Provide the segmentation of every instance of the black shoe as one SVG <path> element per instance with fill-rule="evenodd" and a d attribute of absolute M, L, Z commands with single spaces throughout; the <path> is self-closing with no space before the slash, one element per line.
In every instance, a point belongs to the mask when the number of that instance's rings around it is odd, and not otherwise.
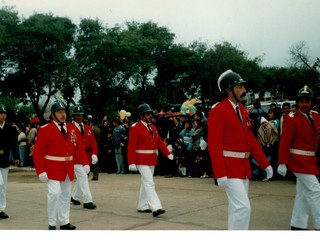
<path fill-rule="evenodd" d="M 164 211 L 166 210 L 160 209 L 157 210 L 152 213 L 154 217 L 156 217 L 166 212 Z"/>
<path fill-rule="evenodd" d="M 94 177 L 90 180 L 94 181 L 98 181 L 98 178 Z"/>
<path fill-rule="evenodd" d="M 1 213 L 0 211 L 0 219 L 6 219 L 10 217 L 6 214 L 6 213 L 2 211 Z"/>
<path fill-rule="evenodd" d="M 90 209 L 95 209 L 96 207 L 97 206 L 93 203 L 91 202 L 89 203 L 85 203 L 83 204 L 83 208 Z"/>
<path fill-rule="evenodd" d="M 76 228 L 76 226 L 75 226 L 70 223 L 68 223 L 68 224 L 60 226 L 60 229 L 63 230 L 75 230 Z"/>
<path fill-rule="evenodd" d="M 144 209 L 146 210 L 136 210 L 140 213 L 149 213 L 153 212 L 149 209 Z"/>
<path fill-rule="evenodd" d="M 71 197 L 71 202 L 75 204 L 73 205 L 80 205 L 81 204 L 80 201 L 76 200 Z"/>
<path fill-rule="evenodd" d="M 300 228 L 292 226 L 291 225 L 291 230 L 307 230 L 309 229 Z"/>
<path fill-rule="evenodd" d="M 56 226 L 53 226 L 49 225 L 48 230 L 56 230 Z"/>

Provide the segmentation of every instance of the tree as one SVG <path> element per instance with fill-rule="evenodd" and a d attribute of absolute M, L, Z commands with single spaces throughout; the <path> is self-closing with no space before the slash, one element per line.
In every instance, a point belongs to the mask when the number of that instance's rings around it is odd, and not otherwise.
<path fill-rule="evenodd" d="M 20 98 L 29 100 L 41 120 L 43 120 L 43 115 L 51 99 L 61 88 L 62 78 L 66 71 L 65 63 L 73 42 L 73 37 L 75 30 L 75 25 L 69 19 L 65 18 L 55 17 L 49 14 L 34 14 L 20 24 L 15 32 L 15 39 L 14 48 L 7 52 L 10 60 L 14 66 L 12 73 L 5 77 L 3 84 L 1 86 L 1 91 L 12 94 Z"/>
<path fill-rule="evenodd" d="M 320 94 L 319 81 L 320 73 L 318 69 L 320 65 L 320 61 L 319 58 L 318 58 L 312 62 L 311 58 L 308 51 L 307 45 L 305 41 L 299 41 L 291 46 L 289 50 L 291 63 L 292 66 L 291 69 L 295 69 L 299 71 L 295 74 L 299 76 L 299 80 L 297 82 L 298 86 L 302 87 L 304 87 L 300 85 L 307 85 L 313 89 L 316 93 L 318 95 Z M 290 84 L 289 88 L 292 87 Z"/>

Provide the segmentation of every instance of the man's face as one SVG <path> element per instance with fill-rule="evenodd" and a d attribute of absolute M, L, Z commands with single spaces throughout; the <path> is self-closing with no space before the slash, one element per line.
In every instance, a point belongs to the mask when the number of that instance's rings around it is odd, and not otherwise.
<path fill-rule="evenodd" d="M 62 123 L 66 122 L 66 111 L 62 109 L 57 111 L 54 113 L 54 114 L 57 120 Z"/>
<path fill-rule="evenodd" d="M 244 85 L 242 84 L 238 84 L 233 87 L 233 91 L 235 95 L 235 96 L 232 94 L 232 90 L 228 90 L 228 98 L 234 102 L 238 102 L 237 101 L 241 102 L 245 102 L 246 100 L 246 89 Z M 236 98 L 234 97 L 236 96 Z"/>
<path fill-rule="evenodd" d="M 298 104 L 298 108 L 299 108 L 301 112 L 306 113 L 308 113 L 312 108 L 313 104 L 312 99 L 304 97 L 302 98 L 300 98 L 297 103 Z"/>
<path fill-rule="evenodd" d="M 3 112 L 1 112 L 0 115 L 0 123 L 3 123 L 5 121 L 7 114 Z"/>
<path fill-rule="evenodd" d="M 78 123 L 81 123 L 83 120 L 83 115 L 76 115 L 78 114 L 74 115 L 74 121 Z"/>
<path fill-rule="evenodd" d="M 142 118 L 142 120 L 143 120 L 148 123 L 152 123 L 153 113 L 152 112 L 148 112 L 144 114 Z"/>
<path fill-rule="evenodd" d="M 284 115 L 288 115 L 290 113 L 291 109 L 289 106 L 283 106 L 282 109 L 282 111 Z"/>

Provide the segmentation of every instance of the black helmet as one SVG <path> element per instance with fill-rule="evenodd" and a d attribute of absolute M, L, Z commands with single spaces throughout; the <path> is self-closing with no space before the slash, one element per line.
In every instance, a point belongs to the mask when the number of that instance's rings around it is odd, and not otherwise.
<path fill-rule="evenodd" d="M 228 70 L 221 74 L 218 80 L 218 86 L 219 90 L 221 93 L 225 91 L 226 90 L 230 89 L 236 85 L 238 84 L 245 83 L 247 82 L 243 80 L 240 75 L 236 73 L 229 69 L 230 70 Z"/>
<path fill-rule="evenodd" d="M 149 112 L 153 112 L 153 111 L 148 104 L 143 102 L 144 103 L 142 103 L 139 105 L 137 111 L 138 109 L 138 112 L 139 116 L 143 115 L 145 113 Z"/>
<path fill-rule="evenodd" d="M 3 104 L 0 104 L 0 113 L 7 113 L 7 112 Z"/>
<path fill-rule="evenodd" d="M 54 102 L 51 107 L 51 114 L 52 114 L 59 110 L 66 110 L 66 108 L 59 102 Z"/>
<path fill-rule="evenodd" d="M 298 94 L 298 98 L 308 97 L 309 98 L 314 98 L 314 95 L 312 90 L 306 85 L 304 87 L 299 90 Z"/>
<path fill-rule="evenodd" d="M 82 107 L 78 105 L 79 106 L 75 106 L 73 109 L 72 115 L 73 114 L 74 115 L 83 115 L 84 113 Z"/>

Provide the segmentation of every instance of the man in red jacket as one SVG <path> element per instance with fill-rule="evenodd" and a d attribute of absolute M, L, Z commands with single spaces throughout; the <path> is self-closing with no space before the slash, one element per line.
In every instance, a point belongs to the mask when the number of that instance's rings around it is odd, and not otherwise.
<path fill-rule="evenodd" d="M 88 176 L 90 169 L 90 163 L 97 164 L 98 160 L 97 155 L 97 146 L 96 142 L 95 137 L 90 126 L 83 123 L 83 117 L 84 113 L 81 106 L 75 106 L 73 110 L 73 114 L 74 120 L 73 124 L 76 126 L 78 132 L 81 136 L 82 141 L 87 155 L 87 160 L 84 166 L 82 163 L 80 157 L 75 156 L 74 162 L 74 166 L 75 174 L 77 179 L 74 185 L 72 193 L 71 201 L 76 205 L 80 205 L 80 199 L 83 195 L 83 207 L 87 209 L 95 209 L 96 205 L 92 201 L 92 195 L 89 187 Z"/>
<path fill-rule="evenodd" d="M 245 100 L 246 90 L 244 85 L 246 82 L 236 73 L 229 69 L 221 75 L 218 80 L 218 87 L 223 96 L 223 100 L 219 103 L 213 106 L 209 114 L 208 121 L 208 148 L 212 164 L 213 172 L 219 186 L 225 188 L 228 199 L 228 230 L 245 230 L 249 229 L 251 209 L 250 202 L 248 196 L 249 180 L 252 175 L 249 158 L 251 153 L 258 163 L 261 169 L 266 170 L 267 178 L 271 178 L 273 174 L 272 168 L 261 148 L 251 129 L 247 111 L 242 104 Z"/>
<path fill-rule="evenodd" d="M 291 220 L 291 230 L 307 230 L 309 214 L 310 211 L 313 218 L 314 229 L 320 230 L 320 185 L 317 176 L 319 175 L 318 162 L 316 154 L 319 142 L 320 117 L 318 113 L 311 111 L 314 103 L 314 97 L 313 92 L 307 85 L 298 91 L 297 104 L 298 108 L 295 113 L 291 112 L 284 120 L 283 125 L 283 131 L 280 140 L 278 159 L 279 166 L 277 171 L 280 175 L 285 176 L 288 168 L 296 177 L 296 195 L 293 208 Z"/>
<path fill-rule="evenodd" d="M 48 184 L 48 192 L 47 196 L 48 202 L 48 216 L 49 230 L 56 230 L 57 219 L 60 224 L 60 229 L 65 230 L 75 230 L 76 226 L 72 225 L 69 220 L 70 210 L 71 186 L 71 182 L 74 178 L 74 159 L 76 154 L 84 165 L 88 161 L 81 138 L 76 127 L 72 124 L 66 123 L 66 108 L 59 102 L 54 102 L 51 107 L 51 116 L 52 121 L 48 124 L 40 128 L 35 142 L 33 155 L 36 171 L 40 181 Z"/>
<path fill-rule="evenodd" d="M 167 157 L 171 160 L 173 160 L 173 156 L 167 148 L 163 140 L 159 135 L 156 127 L 152 123 L 153 111 L 147 103 L 142 103 L 138 106 L 138 110 L 140 121 L 132 125 L 129 130 L 128 157 L 129 171 L 139 171 L 141 176 L 141 182 L 139 198 L 137 211 L 143 213 L 152 213 L 154 217 L 156 217 L 166 212 L 162 207 L 160 200 L 156 192 L 153 177 L 155 167 L 158 161 L 158 149 Z"/>

